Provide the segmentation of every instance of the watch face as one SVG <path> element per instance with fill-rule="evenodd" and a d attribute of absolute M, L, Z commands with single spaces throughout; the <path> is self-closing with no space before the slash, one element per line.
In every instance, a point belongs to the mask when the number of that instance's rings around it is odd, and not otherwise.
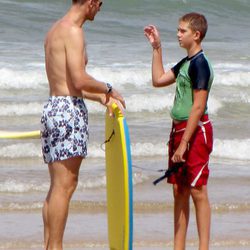
<path fill-rule="evenodd" d="M 108 89 L 108 92 L 109 94 L 112 90 L 112 85 L 108 83 L 106 84 Z"/>

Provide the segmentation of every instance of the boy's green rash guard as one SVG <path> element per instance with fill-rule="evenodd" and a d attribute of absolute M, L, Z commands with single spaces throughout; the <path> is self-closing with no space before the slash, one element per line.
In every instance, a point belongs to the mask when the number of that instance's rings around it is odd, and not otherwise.
<path fill-rule="evenodd" d="M 207 90 L 209 93 L 213 80 L 214 76 L 212 68 L 210 63 L 202 51 L 197 53 L 197 54 L 190 58 L 186 57 L 178 63 L 171 69 L 175 75 L 176 79 L 176 90 L 174 103 L 173 107 L 171 111 L 171 115 L 172 119 L 177 120 L 187 120 L 189 117 L 193 103 L 193 90 L 198 89 Z M 205 109 L 204 114 L 207 114 L 207 104 Z"/>

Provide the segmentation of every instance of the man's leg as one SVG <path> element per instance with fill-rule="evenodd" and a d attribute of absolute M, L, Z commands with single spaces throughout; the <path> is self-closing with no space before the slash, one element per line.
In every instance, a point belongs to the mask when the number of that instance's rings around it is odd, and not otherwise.
<path fill-rule="evenodd" d="M 78 179 L 79 169 L 81 164 L 82 158 L 80 157 L 76 157 L 61 161 L 55 162 L 49 165 L 50 174 L 51 178 L 51 187 L 45 202 L 43 212 L 45 237 L 45 244 L 48 250 L 62 250 L 62 246 L 63 236 L 68 214 L 69 203 L 73 193 L 77 185 Z"/>
<path fill-rule="evenodd" d="M 180 186 L 176 184 L 173 185 L 174 203 L 174 236 L 175 234 L 174 241 L 174 250 L 185 250 L 185 245 L 187 230 L 189 219 L 189 208 L 190 188 L 188 187 Z"/>
<path fill-rule="evenodd" d="M 48 201 L 50 196 L 51 190 L 51 188 L 48 193 L 45 201 L 44 202 L 42 213 L 43 217 L 44 231 L 44 249 L 46 250 L 48 249 L 49 237 L 49 232 L 48 215 Z"/>
<path fill-rule="evenodd" d="M 207 192 L 207 188 L 206 186 L 202 186 L 200 187 L 191 189 L 191 195 L 195 206 L 196 214 L 197 227 L 199 236 L 199 250 L 209 250 L 210 230 L 211 213 L 210 206 Z"/>

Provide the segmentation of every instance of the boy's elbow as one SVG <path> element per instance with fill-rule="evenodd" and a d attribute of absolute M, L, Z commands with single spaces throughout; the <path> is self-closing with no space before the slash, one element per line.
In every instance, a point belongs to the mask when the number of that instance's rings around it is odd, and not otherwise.
<path fill-rule="evenodd" d="M 201 116 L 203 115 L 205 110 L 205 106 L 200 104 L 196 105 L 195 104 L 194 108 L 197 114 Z"/>
<path fill-rule="evenodd" d="M 152 82 L 152 86 L 157 88 L 158 86 L 159 88 L 159 85 L 157 81 L 153 80 Z"/>

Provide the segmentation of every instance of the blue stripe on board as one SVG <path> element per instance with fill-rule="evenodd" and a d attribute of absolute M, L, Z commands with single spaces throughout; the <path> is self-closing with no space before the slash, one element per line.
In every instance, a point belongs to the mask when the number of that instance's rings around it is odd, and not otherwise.
<path fill-rule="evenodd" d="M 128 169 L 129 187 L 129 250 L 132 250 L 133 248 L 133 192 L 132 173 L 132 164 L 131 155 L 130 142 L 130 138 L 129 131 L 126 120 L 124 117 L 123 121 L 123 125 L 125 133 L 126 147 L 127 155 Z"/>

